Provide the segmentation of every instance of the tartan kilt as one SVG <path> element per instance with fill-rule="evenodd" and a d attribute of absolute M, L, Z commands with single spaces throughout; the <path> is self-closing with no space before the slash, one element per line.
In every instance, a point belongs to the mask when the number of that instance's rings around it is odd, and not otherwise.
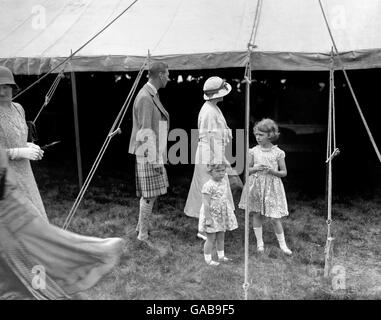
<path fill-rule="evenodd" d="M 135 167 L 136 189 L 136 195 L 139 197 L 150 198 L 162 195 L 167 193 L 167 189 L 169 185 L 167 173 L 163 164 L 162 167 L 162 173 L 159 173 L 154 170 L 154 165 L 149 163 L 141 163 L 136 161 Z"/>

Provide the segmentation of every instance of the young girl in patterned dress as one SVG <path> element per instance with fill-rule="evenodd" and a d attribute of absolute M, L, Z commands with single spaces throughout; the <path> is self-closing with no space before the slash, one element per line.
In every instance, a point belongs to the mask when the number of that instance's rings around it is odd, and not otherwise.
<path fill-rule="evenodd" d="M 234 212 L 234 208 L 228 198 L 228 192 L 230 188 L 228 180 L 223 178 L 226 176 L 226 164 L 212 164 L 208 166 L 208 172 L 211 177 L 202 187 L 202 203 L 199 218 L 199 231 L 207 234 L 207 238 L 204 245 L 204 255 L 206 263 L 213 266 L 219 265 L 219 262 L 212 260 L 212 252 L 215 241 L 216 243 L 218 259 L 221 262 L 226 262 L 231 260 L 224 255 L 224 239 L 226 230 L 232 231 L 238 227 L 236 218 Z"/>
<path fill-rule="evenodd" d="M 277 124 L 272 119 L 263 119 L 254 126 L 254 134 L 258 144 L 249 150 L 249 178 L 244 187 L 239 205 L 241 209 L 246 209 L 246 191 L 248 187 L 248 210 L 253 213 L 253 227 L 257 242 L 257 248 L 258 252 L 264 252 L 264 245 L 262 237 L 262 225 L 265 216 L 271 219 L 281 250 L 290 256 L 292 252 L 286 245 L 281 219 L 289 214 L 284 187 L 281 179 L 287 175 L 287 171 L 285 161 L 285 152 L 272 143 L 279 138 L 279 132 Z"/>

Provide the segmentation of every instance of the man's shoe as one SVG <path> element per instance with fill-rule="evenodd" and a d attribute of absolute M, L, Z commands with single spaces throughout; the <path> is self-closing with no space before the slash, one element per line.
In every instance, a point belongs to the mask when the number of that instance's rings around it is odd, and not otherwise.
<path fill-rule="evenodd" d="M 228 258 L 225 256 L 221 258 L 218 258 L 218 261 L 221 262 L 229 262 L 233 260 L 230 258 Z"/>
<path fill-rule="evenodd" d="M 137 238 L 139 236 L 139 232 L 137 229 L 136 232 Z M 148 236 L 150 236 L 150 231 L 147 232 Z"/>

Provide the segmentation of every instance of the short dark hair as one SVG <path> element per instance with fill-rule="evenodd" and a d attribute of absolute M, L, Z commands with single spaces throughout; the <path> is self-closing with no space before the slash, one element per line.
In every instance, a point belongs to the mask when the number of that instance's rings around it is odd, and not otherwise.
<path fill-rule="evenodd" d="M 168 69 L 168 65 L 164 62 L 159 62 L 155 61 L 157 62 L 153 62 L 150 66 L 148 74 L 150 78 L 157 78 L 159 75 L 159 73 L 166 73 L 164 72 Z"/>

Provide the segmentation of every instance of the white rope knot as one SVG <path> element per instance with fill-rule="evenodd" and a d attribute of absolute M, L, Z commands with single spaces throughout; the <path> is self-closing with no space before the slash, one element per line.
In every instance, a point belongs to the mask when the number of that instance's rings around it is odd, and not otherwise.
<path fill-rule="evenodd" d="M 332 159 L 340 154 L 340 150 L 337 148 L 335 148 L 335 149 L 326 161 L 327 164 L 331 159 Z"/>
<path fill-rule="evenodd" d="M 121 132 L 122 132 L 120 128 L 117 129 L 109 134 L 108 137 L 112 137 L 116 135 L 117 134 L 121 134 Z"/>
<path fill-rule="evenodd" d="M 257 48 L 257 45 L 250 43 L 248 43 L 247 47 L 249 51 L 252 51 L 253 49 Z"/>
<path fill-rule="evenodd" d="M 250 283 L 247 282 L 243 284 L 243 288 L 245 292 L 247 292 L 250 286 Z"/>
<path fill-rule="evenodd" d="M 252 80 L 247 76 L 245 76 L 243 81 L 244 83 L 248 83 L 251 84 Z"/>

